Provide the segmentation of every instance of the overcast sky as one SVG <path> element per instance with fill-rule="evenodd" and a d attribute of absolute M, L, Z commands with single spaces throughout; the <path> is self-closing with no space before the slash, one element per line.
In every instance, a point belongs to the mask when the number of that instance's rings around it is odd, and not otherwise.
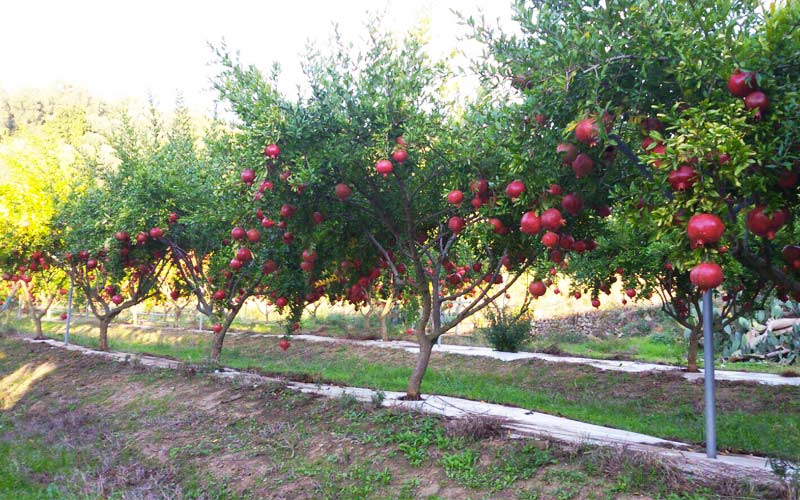
<path fill-rule="evenodd" d="M 371 14 L 384 12 L 386 23 L 393 31 L 401 33 L 414 26 L 424 17 L 429 19 L 433 51 L 444 53 L 460 46 L 457 38 L 465 32 L 450 8 L 476 16 L 481 10 L 493 25 L 498 18 L 503 25 L 510 26 L 511 0 L 363 0 L 329 1 L 313 0 L 247 1 L 243 0 L 209 1 L 142 0 L 134 2 L 107 0 L 27 0 L 6 2 L 2 9 L 2 28 L 3 42 L 0 46 L 0 88 L 10 92 L 25 87 L 42 87 L 59 81 L 75 83 L 106 99 L 126 97 L 146 98 L 150 92 L 162 107 L 171 108 L 179 90 L 189 106 L 198 111 L 210 108 L 214 96 L 207 90 L 214 71 L 209 65 L 213 58 L 207 42 L 217 44 L 224 39 L 231 50 L 239 51 L 243 61 L 268 69 L 273 61 L 282 66 L 281 87 L 290 94 L 301 80 L 300 57 L 308 41 L 325 42 L 332 32 L 332 23 L 338 23 L 345 37 L 357 40 L 365 34 L 364 24 Z"/>

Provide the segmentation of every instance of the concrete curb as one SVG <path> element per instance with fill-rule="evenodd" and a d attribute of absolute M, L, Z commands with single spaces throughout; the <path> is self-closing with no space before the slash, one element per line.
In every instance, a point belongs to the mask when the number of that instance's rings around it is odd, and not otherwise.
<path fill-rule="evenodd" d="M 675 373 L 690 381 L 702 381 L 704 376 L 703 369 L 696 373 L 689 373 L 676 366 L 642 362 L 609 360 L 551 355 L 542 353 L 528 352 L 509 353 L 496 351 L 486 347 L 474 347 L 443 344 L 434 346 L 434 352 L 438 352 L 470 356 L 486 357 L 506 362 L 529 359 L 533 359 L 556 363 L 563 363 L 587 365 L 603 370 L 635 373 L 659 371 Z M 774 386 L 788 385 L 800 387 L 800 377 L 785 377 L 775 374 L 724 370 L 716 369 L 715 374 L 716 381 L 751 382 Z M 370 347 L 401 349 L 411 353 L 418 353 L 417 343 L 403 341 L 387 341 L 357 340 L 302 334 L 292 336 L 292 338 L 314 342 L 346 343 Z M 229 334 L 233 336 L 245 336 L 269 338 L 279 338 L 279 335 L 236 333 Z"/>

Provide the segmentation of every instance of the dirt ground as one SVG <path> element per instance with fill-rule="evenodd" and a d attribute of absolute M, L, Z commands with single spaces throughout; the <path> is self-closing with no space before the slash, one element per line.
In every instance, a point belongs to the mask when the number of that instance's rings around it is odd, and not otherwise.
<path fill-rule="evenodd" d="M 0 443 L 34 442 L 74 457 L 70 471 L 54 473 L 23 463 L 15 465 L 32 488 L 45 487 L 56 496 L 29 496 L 23 498 L 138 498 L 403 499 L 447 499 L 714 498 L 718 495 L 645 461 L 588 449 L 565 449 L 554 443 L 510 440 L 492 422 L 460 422 L 375 408 L 348 399 L 332 400 L 290 392 L 279 385 L 252 387 L 218 381 L 194 370 L 150 370 L 136 365 L 115 363 L 0 336 Z M 4 491 L 0 472 L 0 498 L 12 492 Z M 0 471 L 8 459 L 0 456 Z"/>

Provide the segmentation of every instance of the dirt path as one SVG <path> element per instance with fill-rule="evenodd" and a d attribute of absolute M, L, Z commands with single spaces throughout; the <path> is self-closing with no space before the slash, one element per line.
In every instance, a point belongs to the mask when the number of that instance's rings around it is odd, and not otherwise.
<path fill-rule="evenodd" d="M 374 391 L 363 388 L 301 383 L 226 369 L 210 374 L 222 379 L 234 379 L 240 384 L 255 386 L 279 382 L 298 392 L 336 398 L 347 395 L 362 401 L 380 401 L 382 406 L 404 408 L 453 417 L 474 416 L 489 416 L 503 419 L 505 427 L 519 436 L 547 437 L 573 443 L 592 443 L 600 446 L 626 449 L 657 457 L 665 463 L 691 476 L 700 477 L 714 477 L 720 480 L 738 480 L 745 477 L 756 483 L 764 485 L 776 485 L 776 477 L 771 471 L 768 460 L 758 457 L 730 454 L 722 455 L 716 460 L 709 459 L 686 444 L 657 438 L 650 436 L 593 425 L 550 415 L 527 411 L 523 409 L 456 398 L 432 395 L 419 402 L 404 401 L 402 393 L 390 392 L 378 394 Z M 52 340 L 36 341 L 25 338 L 30 342 L 65 348 L 88 355 L 123 361 L 134 360 L 143 366 L 176 370 L 184 366 L 180 363 L 166 359 L 115 352 L 101 352 L 74 345 L 66 346 L 61 342 Z"/>

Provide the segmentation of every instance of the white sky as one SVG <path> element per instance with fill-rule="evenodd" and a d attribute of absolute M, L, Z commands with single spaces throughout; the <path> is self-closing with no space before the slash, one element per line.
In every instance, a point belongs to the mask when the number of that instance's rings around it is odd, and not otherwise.
<path fill-rule="evenodd" d="M 367 33 L 364 26 L 369 13 L 386 12 L 383 23 L 399 34 L 416 25 L 421 17 L 429 17 L 433 51 L 444 53 L 463 46 L 457 38 L 465 32 L 450 9 L 477 16 L 481 10 L 490 23 L 510 26 L 511 0 L 360 0 L 332 1 L 312 0 L 258 1 L 233 0 L 199 1 L 148 0 L 130 1 L 108 0 L 9 0 L 0 9 L 2 42 L 0 46 L 0 90 L 13 91 L 26 87 L 43 87 L 58 82 L 74 83 L 105 99 L 128 97 L 145 99 L 150 92 L 162 108 L 172 108 L 178 90 L 187 104 L 196 111 L 210 110 L 214 95 L 207 90 L 215 70 L 208 64 L 214 59 L 207 42 L 218 44 L 224 38 L 230 50 L 240 52 L 242 61 L 268 70 L 273 61 L 282 64 L 281 88 L 290 95 L 301 81 L 300 58 L 308 41 L 325 42 L 332 32 L 332 24 L 337 22 L 344 37 L 356 41 Z"/>

